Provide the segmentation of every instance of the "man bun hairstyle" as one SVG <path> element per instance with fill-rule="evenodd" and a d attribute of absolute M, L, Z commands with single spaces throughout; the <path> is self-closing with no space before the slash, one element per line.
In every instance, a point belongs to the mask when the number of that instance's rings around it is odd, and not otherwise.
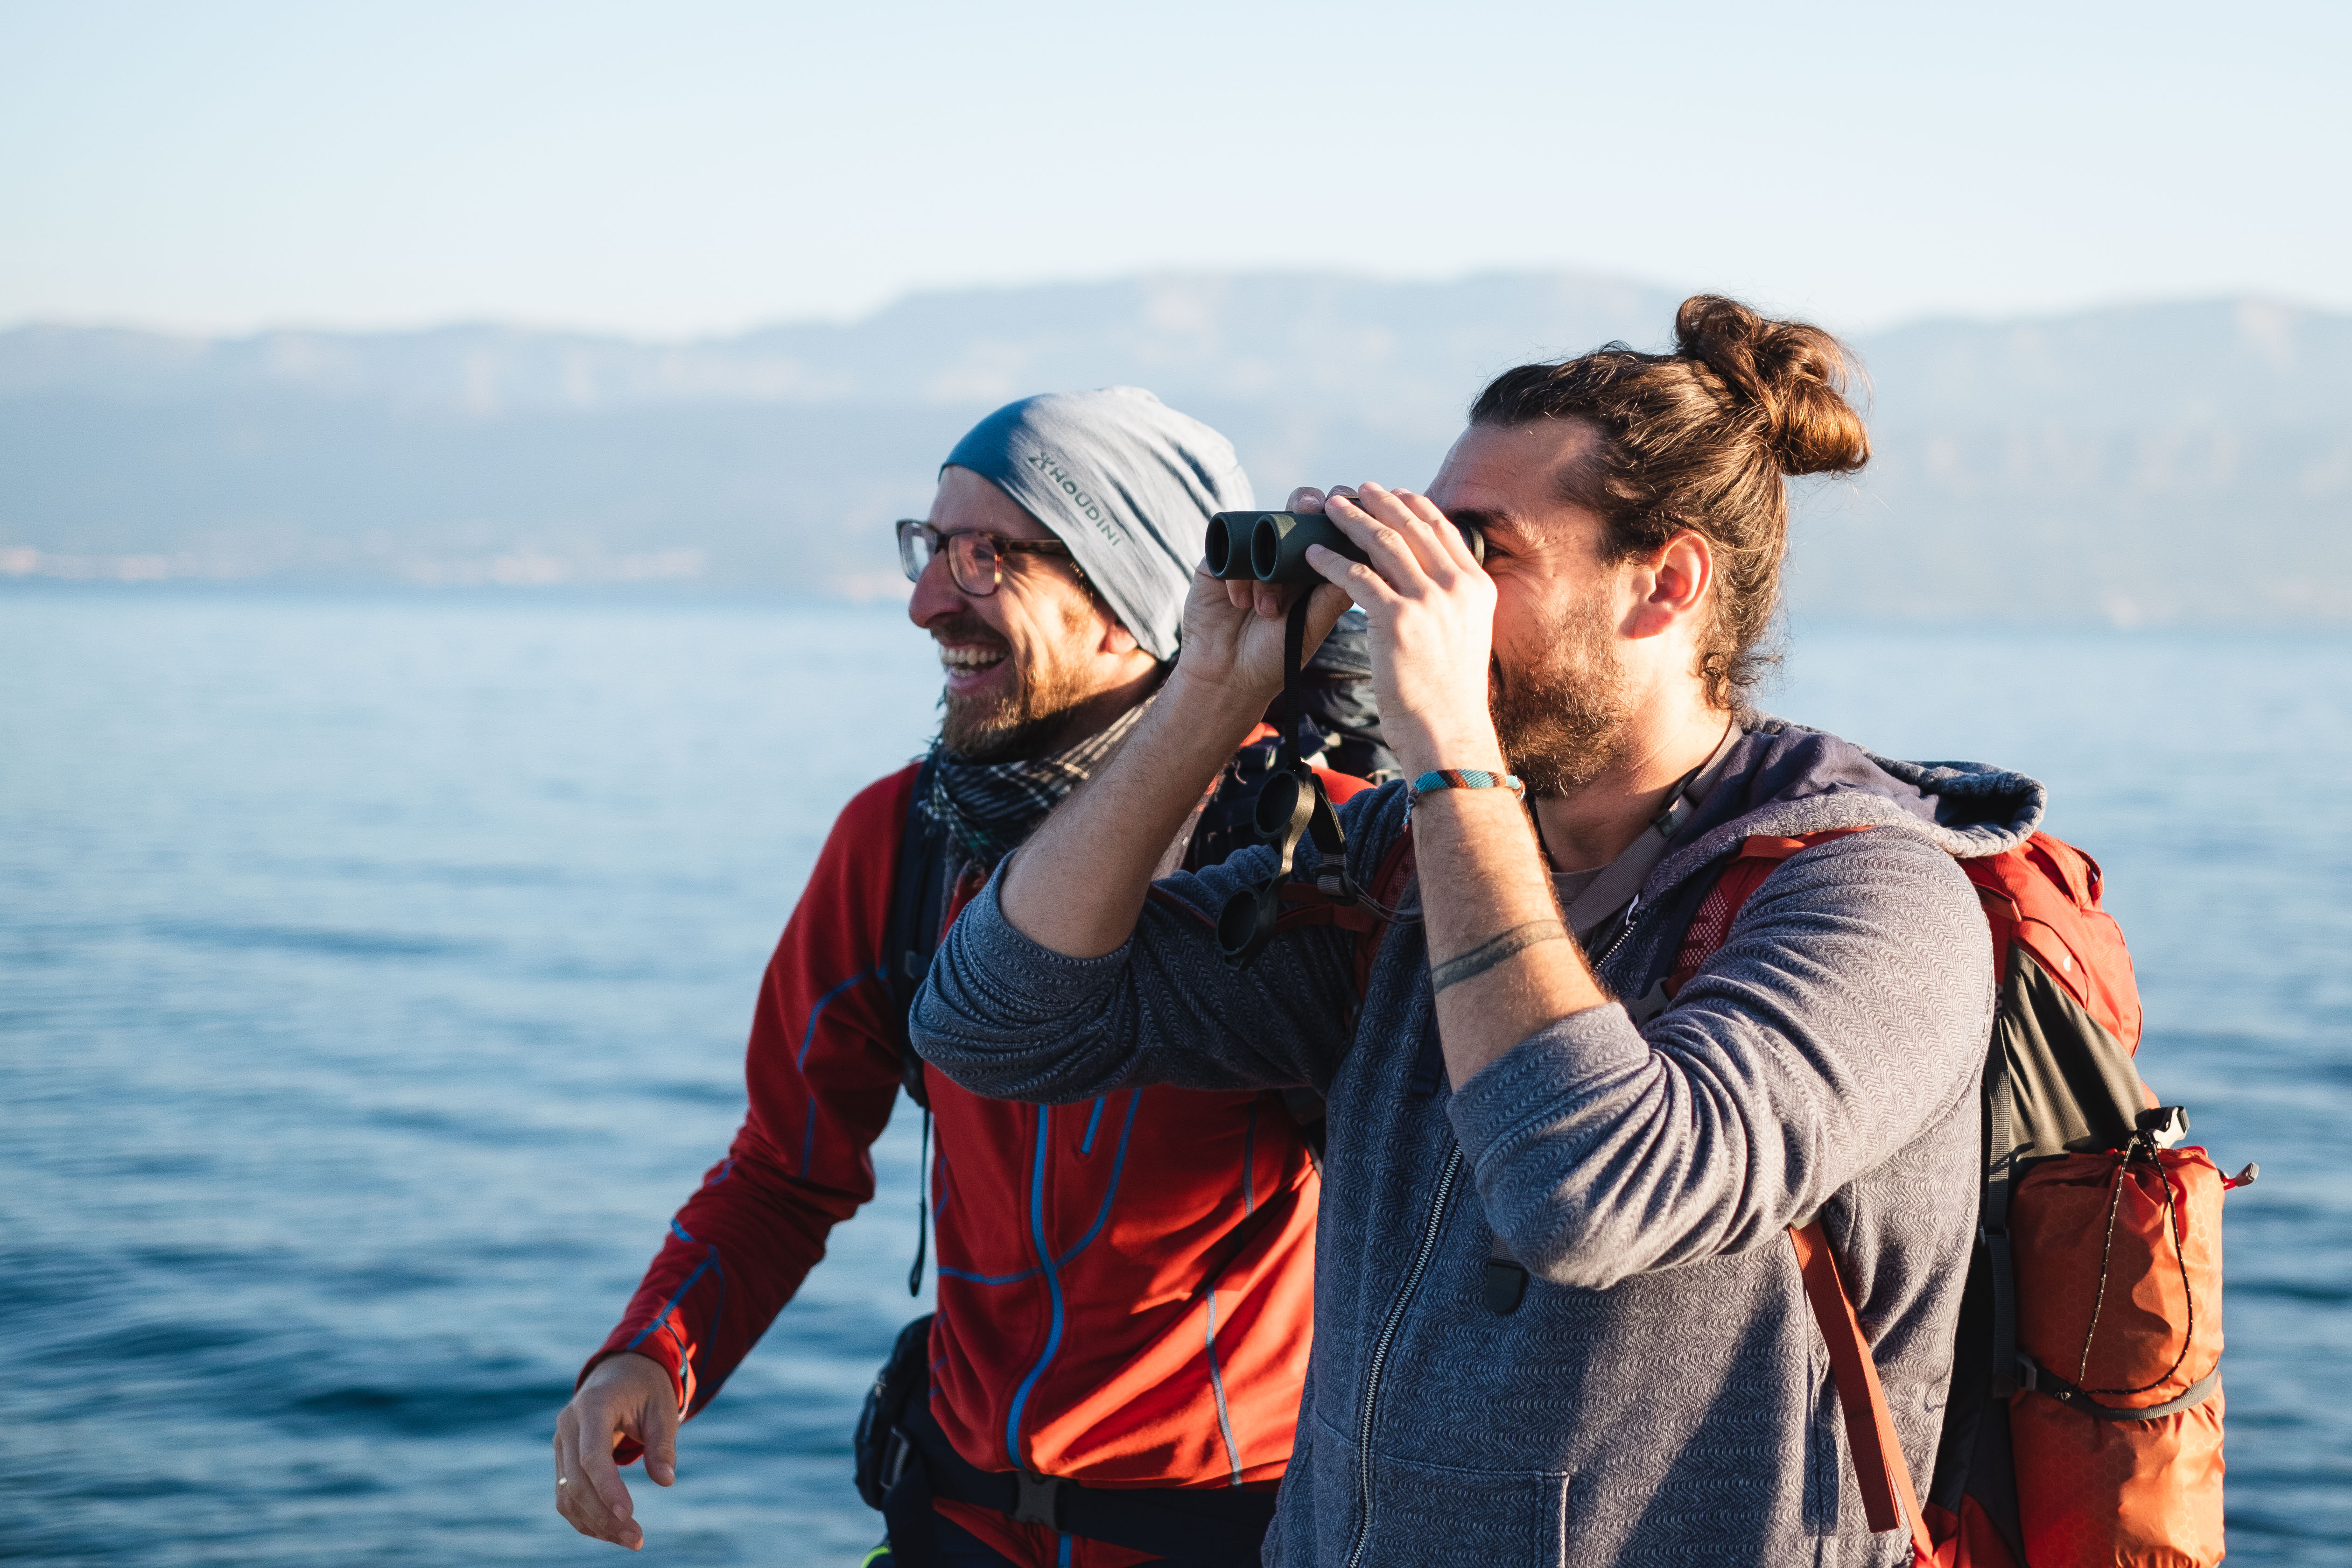
<path fill-rule="evenodd" d="M 1685 300 L 1676 312 L 1674 353 L 1643 354 L 1617 342 L 1574 359 L 1518 366 L 1496 377 L 1475 401 L 1471 424 L 1512 426 L 1550 419 L 1581 419 L 1596 437 L 1562 478 L 1568 501 L 1598 512 L 1605 524 L 1604 551 L 1612 562 L 1651 555 L 1684 529 L 1708 539 L 1716 560 L 1712 613 L 1700 638 L 1699 669 L 1710 703 L 1727 709 L 1741 703 L 1772 658 L 1759 649 L 1776 610 L 1787 532 L 1786 475 L 1855 472 L 1870 458 L 1869 434 L 1844 391 L 1859 363 L 1832 335 L 1808 323 L 1771 320 L 1725 296 L 1699 295 Z"/>

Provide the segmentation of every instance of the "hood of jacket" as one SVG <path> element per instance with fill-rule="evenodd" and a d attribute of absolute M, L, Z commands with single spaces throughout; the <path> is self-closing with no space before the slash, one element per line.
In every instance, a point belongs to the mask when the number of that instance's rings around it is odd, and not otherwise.
<path fill-rule="evenodd" d="M 1643 901 L 1654 902 L 1754 835 L 1792 837 L 1841 828 L 1898 826 L 1918 832 L 1958 858 L 1971 858 L 2001 853 L 2022 845 L 2040 828 L 2049 795 L 2042 783 L 2019 773 L 1971 762 L 1912 762 L 1885 757 L 1828 732 L 1766 715 L 1747 720 L 1743 735 L 1726 760 L 1720 781 L 1648 880 Z"/>

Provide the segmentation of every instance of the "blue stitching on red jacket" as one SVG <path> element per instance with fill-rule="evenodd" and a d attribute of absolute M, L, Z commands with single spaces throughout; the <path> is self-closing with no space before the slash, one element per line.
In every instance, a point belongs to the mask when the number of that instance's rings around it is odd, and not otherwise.
<path fill-rule="evenodd" d="M 1130 1091 L 1130 1103 L 1122 1126 L 1109 1185 L 1088 1232 L 1071 1248 L 1052 1260 L 1055 1269 L 1068 1263 L 1102 1232 L 1123 1172 L 1123 1162 L 1139 1103 L 1140 1089 Z M 937 1270 L 943 1276 L 981 1285 L 996 1286 L 1020 1282 L 1035 1277 L 1044 1271 L 1035 1267 L 1003 1276 L 987 1276 L 942 1265 Z"/>
<path fill-rule="evenodd" d="M 1139 1102 L 1141 1089 L 1130 1090 L 1130 1101 L 1121 1130 L 1110 1181 L 1093 1225 L 1077 1244 L 1052 1262 L 1056 1268 L 1068 1263 L 1102 1232 L 1119 1184 L 1125 1155 Z"/>
<path fill-rule="evenodd" d="M 807 1088 L 804 1073 L 805 1063 L 822 1015 L 833 1000 L 865 979 L 887 980 L 887 967 L 879 966 L 872 970 L 862 971 L 837 984 L 821 995 L 811 1010 L 803 1042 L 795 1058 L 795 1072 L 803 1075 L 803 1088 Z M 804 1114 L 803 1140 L 796 1176 L 806 1177 L 813 1161 L 814 1134 L 818 1112 L 818 1100 L 813 1089 L 808 1089 L 807 1108 Z"/>
<path fill-rule="evenodd" d="M 1035 1277 L 1042 1271 L 1034 1267 L 1013 1274 L 999 1276 L 986 1276 L 941 1265 L 936 1268 L 940 1275 L 985 1286 L 998 1286 L 1020 1282 Z"/>
<path fill-rule="evenodd" d="M 691 1245 L 705 1245 L 707 1257 L 677 1289 L 652 1321 L 623 1347 L 624 1351 L 633 1351 L 667 1321 L 681 1300 L 706 1271 L 718 1270 L 720 1293 L 712 1318 L 712 1333 L 704 1335 L 705 1347 L 715 1333 L 719 1311 L 723 1310 L 725 1277 L 716 1244 L 698 1243 L 674 1217 L 669 1227 L 677 1237 Z M 699 1380 L 699 1369 L 696 1367 L 698 1384 Z"/>
<path fill-rule="evenodd" d="M 1018 1386 L 1006 1421 L 1007 1453 L 1017 1468 L 1025 1468 L 1018 1434 L 1019 1419 L 1031 1393 L 1057 1351 L 1064 1329 L 1065 1305 L 1055 1261 L 1045 1235 L 1043 1210 L 1045 1174 L 1050 1150 L 1050 1107 L 1037 1107 L 1037 1143 L 1032 1175 L 1031 1222 L 1033 1242 L 1040 1258 L 1050 1297 L 1050 1322 L 1048 1337 L 1038 1360 Z"/>
<path fill-rule="evenodd" d="M 933 1194 L 932 1224 L 936 1229 L 941 1216 L 952 1202 L 956 1193 L 948 1159 L 944 1150 L 935 1145 L 933 1154 Z"/>
<path fill-rule="evenodd" d="M 887 973 L 882 967 L 862 971 L 839 983 L 823 994 L 812 1008 L 801 1047 L 795 1059 L 795 1070 L 803 1069 L 820 1018 L 824 1010 L 835 998 L 865 979 L 885 979 Z"/>

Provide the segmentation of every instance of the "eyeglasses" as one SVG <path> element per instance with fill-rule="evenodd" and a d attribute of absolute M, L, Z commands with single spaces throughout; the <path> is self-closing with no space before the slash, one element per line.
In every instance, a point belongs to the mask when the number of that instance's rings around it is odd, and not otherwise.
<path fill-rule="evenodd" d="M 925 521 L 909 519 L 898 521 L 896 527 L 901 566 L 909 583 L 918 581 L 932 560 L 944 553 L 952 580 L 959 590 L 976 598 L 993 595 L 1001 584 L 1003 555 L 1024 553 L 1070 558 L 1070 547 L 1060 542 L 1013 539 L 983 531 L 967 531 L 943 534 Z M 1086 574 L 1072 558 L 1071 566 L 1080 584 L 1086 584 Z"/>

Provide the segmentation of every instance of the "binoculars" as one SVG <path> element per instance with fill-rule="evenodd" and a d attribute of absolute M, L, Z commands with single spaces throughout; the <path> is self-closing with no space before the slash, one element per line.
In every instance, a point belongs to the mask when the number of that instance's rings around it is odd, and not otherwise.
<path fill-rule="evenodd" d="M 1276 847 L 1278 858 L 1276 873 L 1258 885 L 1235 889 L 1228 898 L 1217 919 L 1217 937 L 1224 958 L 1236 968 L 1251 963 L 1272 938 L 1284 910 L 1281 889 L 1291 869 L 1298 842 L 1310 837 L 1326 867 L 1333 868 L 1344 887 L 1345 836 L 1321 782 L 1294 757 L 1291 767 L 1269 774 L 1255 804 L 1253 826 L 1258 842 Z"/>
<path fill-rule="evenodd" d="M 1324 514 L 1285 512 L 1220 512 L 1212 516 L 1207 529 L 1204 552 L 1210 574 L 1222 580 L 1257 581 L 1284 585 L 1323 581 L 1305 559 L 1307 546 L 1318 543 L 1353 562 L 1368 563 L 1368 554 Z M 1459 525 L 1475 558 L 1484 563 L 1483 535 L 1474 526 Z"/>

